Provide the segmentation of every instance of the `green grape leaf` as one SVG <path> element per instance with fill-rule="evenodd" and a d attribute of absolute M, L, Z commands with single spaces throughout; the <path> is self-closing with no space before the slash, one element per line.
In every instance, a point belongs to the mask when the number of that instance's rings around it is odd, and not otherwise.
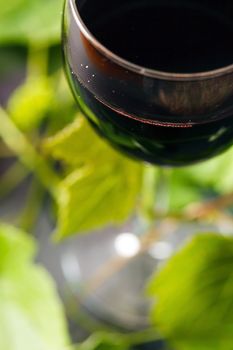
<path fill-rule="evenodd" d="M 202 196 L 199 187 L 193 183 L 187 175 L 182 173 L 177 173 L 177 172 L 176 168 L 175 170 L 171 170 L 171 173 L 168 179 L 168 185 L 167 183 L 168 188 L 169 202 L 169 207 L 171 211 L 178 211 L 184 208 L 189 204 L 193 202 L 197 202 L 201 200 Z"/>
<path fill-rule="evenodd" d="M 118 154 L 101 139 L 92 129 L 86 120 L 80 115 L 75 119 L 76 120 L 54 136 L 47 139 L 44 143 L 44 149 L 46 153 L 51 155 L 54 159 L 60 160 L 68 164 L 75 166 L 87 164 L 94 164 L 99 167 L 101 164 L 105 164 L 107 159 L 109 160 L 119 158 Z"/>
<path fill-rule="evenodd" d="M 9 1 L 2 1 L 0 8 L 0 43 L 21 43 L 26 44 L 30 43 L 34 45 L 46 45 L 58 43 L 60 39 L 61 16 L 63 0 L 11 0 Z"/>
<path fill-rule="evenodd" d="M 72 173 L 62 182 L 58 199 L 58 221 L 57 238 L 60 239 L 70 235 L 95 229 L 101 228 L 107 225 L 118 224 L 127 219 L 134 209 L 140 188 L 141 171 L 140 166 L 136 163 L 120 156 L 115 159 L 105 157 L 106 164 L 95 165 L 88 167 L 76 170 Z"/>
<path fill-rule="evenodd" d="M 197 185 L 205 187 L 209 187 L 215 190 L 220 193 L 225 193 L 233 191 L 233 148 L 231 148 L 226 152 L 219 156 L 202 163 L 196 165 L 181 169 L 176 169 L 177 176 L 186 176 L 191 180 Z"/>
<path fill-rule="evenodd" d="M 158 327 L 161 332 L 171 343 L 176 350 L 226 350 L 231 349 L 233 342 L 233 239 L 210 233 L 211 234 L 199 234 L 180 251 L 170 259 L 152 279 L 148 286 L 148 293 L 155 301 L 151 314 L 151 321 Z"/>
<path fill-rule="evenodd" d="M 46 114 L 51 107 L 52 103 L 54 99 L 54 90 L 51 81 L 45 77 L 39 78 L 33 78 L 29 79 L 14 92 L 11 96 L 8 102 L 8 112 L 12 119 L 19 128 L 23 131 L 29 131 L 39 126 L 40 122 L 45 118 Z"/>
<path fill-rule="evenodd" d="M 35 241 L 29 236 L 23 232 L 13 227 L 4 224 L 0 224 L 0 327 L 0 349 L 13 350 L 65 350 L 69 342 L 66 327 L 64 313 L 53 282 L 47 272 L 41 267 L 33 263 L 33 259 L 35 255 Z"/>
<path fill-rule="evenodd" d="M 142 166 L 139 164 L 121 155 L 114 150 L 95 133 L 84 118 L 79 116 L 73 123 L 53 137 L 46 140 L 44 144 L 44 151 L 51 155 L 57 160 L 63 161 L 66 165 L 71 165 L 72 172 L 67 176 L 61 184 L 57 202 L 58 206 L 58 221 L 57 238 L 63 238 L 72 234 L 88 231 L 106 226 L 107 225 L 120 223 L 126 219 L 132 212 L 135 206 L 138 195 L 140 191 Z"/>
<path fill-rule="evenodd" d="M 75 350 L 128 350 L 129 348 L 123 337 L 118 334 L 104 333 L 97 332 L 99 333 L 95 333 L 83 343 L 76 348 Z"/>

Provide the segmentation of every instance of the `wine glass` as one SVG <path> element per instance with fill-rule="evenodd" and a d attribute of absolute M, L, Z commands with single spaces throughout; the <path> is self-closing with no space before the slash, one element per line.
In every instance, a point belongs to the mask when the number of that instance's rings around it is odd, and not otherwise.
<path fill-rule="evenodd" d="M 233 31 L 233 3 L 229 0 L 188 0 L 184 2 L 177 0 L 153 0 L 66 0 L 64 10 L 63 33 L 63 46 L 65 70 L 71 89 L 80 108 L 98 134 L 105 139 L 115 148 L 131 157 L 150 163 L 167 167 L 182 166 L 208 159 L 222 152 L 233 144 L 233 47 L 232 43 Z M 180 243 L 180 238 L 169 236 L 156 243 L 150 253 L 142 255 L 118 275 L 117 280 L 107 283 L 85 299 L 97 313 L 102 313 L 102 318 L 111 317 L 112 323 L 135 329 L 145 326 L 147 305 L 137 296 L 142 292 L 142 288 L 152 269 L 170 256 Z M 97 243 L 92 236 L 79 239 L 77 245 L 72 244 L 63 260 L 63 269 L 75 293 L 81 293 L 84 287 L 83 276 L 94 271 L 97 265 L 108 261 L 110 255 L 132 256 L 137 253 L 140 243 L 135 234 L 140 231 L 138 223 L 135 219 L 123 225 L 120 236 L 118 232 L 102 232 L 101 245 Z M 136 314 L 121 311 L 131 302 Z M 121 286 L 122 293 L 117 293 L 117 284 Z M 126 291 L 123 286 L 123 281 L 128 284 Z M 85 270 L 87 257 L 89 266 Z M 80 273 L 80 267 L 84 270 L 85 274 Z"/>

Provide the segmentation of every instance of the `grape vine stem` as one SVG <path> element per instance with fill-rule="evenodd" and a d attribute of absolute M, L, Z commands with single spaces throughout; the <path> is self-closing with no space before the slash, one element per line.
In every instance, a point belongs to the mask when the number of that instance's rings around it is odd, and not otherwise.
<path fill-rule="evenodd" d="M 47 161 L 43 158 L 26 137 L 17 127 L 14 123 L 10 118 L 4 109 L 0 105 L 0 136 L 4 142 L 25 167 L 30 171 L 33 172 L 38 179 L 46 189 L 52 196 L 55 200 L 57 198 L 60 179 L 54 170 Z"/>
<path fill-rule="evenodd" d="M 156 218 L 159 219 L 160 223 L 157 228 L 153 228 L 150 230 L 140 238 L 140 250 L 134 256 L 127 258 L 118 256 L 112 259 L 99 268 L 93 277 L 87 284 L 86 294 L 85 297 L 88 297 L 93 291 L 97 289 L 112 276 L 123 268 L 131 261 L 140 255 L 141 255 L 150 249 L 158 239 L 168 232 L 174 232 L 179 226 L 181 221 L 182 222 L 201 221 L 209 218 L 210 216 L 215 215 L 217 220 L 220 222 L 227 221 L 233 226 L 233 218 L 222 211 L 232 205 L 233 201 L 233 193 L 229 193 L 212 200 L 190 206 L 181 214 L 164 214 L 156 213 Z"/>

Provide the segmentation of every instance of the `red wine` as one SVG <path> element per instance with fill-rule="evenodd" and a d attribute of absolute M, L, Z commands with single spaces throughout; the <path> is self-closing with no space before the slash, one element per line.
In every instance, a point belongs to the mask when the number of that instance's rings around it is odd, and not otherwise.
<path fill-rule="evenodd" d="M 211 6 L 205 7 L 189 1 L 184 2 L 174 1 L 139 1 L 129 2 L 123 5 L 117 1 L 109 1 L 111 8 L 106 14 L 106 10 L 101 14 L 100 10 L 96 13 L 95 7 L 98 6 L 98 1 L 94 6 L 94 1 L 87 0 L 81 9 L 81 14 L 86 24 L 95 37 L 104 45 L 113 52 L 125 59 L 142 66 L 157 70 L 179 73 L 191 73 L 211 70 L 228 65 L 233 64 L 233 20 L 228 20 L 216 9 L 212 10 Z"/>
<path fill-rule="evenodd" d="M 207 72 L 233 64 L 233 27 L 231 18 L 233 18 L 233 7 L 230 1 L 226 1 L 221 4 L 216 1 L 165 1 L 122 1 L 87 0 L 77 2 L 77 8 L 85 25 L 99 42 L 121 58 L 144 68 L 137 74 L 126 67 L 123 63 L 119 64 L 105 55 L 80 32 L 75 21 L 71 22 L 69 26 L 64 25 L 64 47 L 66 71 L 73 92 L 80 106 L 95 129 L 115 147 L 127 154 L 152 163 L 165 165 L 180 166 L 203 160 L 220 153 L 233 143 L 233 74 L 226 74 L 222 77 L 219 72 L 216 77 L 174 80 L 166 78 L 155 77 L 143 73 L 147 68 L 170 73 L 192 73 Z"/>

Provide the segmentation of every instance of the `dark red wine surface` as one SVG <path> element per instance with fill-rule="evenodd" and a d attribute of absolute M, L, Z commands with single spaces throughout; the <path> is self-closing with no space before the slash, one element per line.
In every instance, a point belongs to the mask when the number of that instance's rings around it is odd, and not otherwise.
<path fill-rule="evenodd" d="M 215 10 L 214 12 L 211 8 L 195 5 L 186 0 L 186 5 L 180 5 L 178 1 L 173 1 L 169 6 L 166 1 L 136 1 L 132 4 L 128 4 L 121 6 L 114 5 L 116 1 L 112 1 L 112 9 L 106 15 L 94 17 L 94 8 L 93 1 L 87 0 L 81 12 L 88 27 L 97 39 L 114 53 L 125 59 L 142 66 L 161 71 L 180 73 L 191 73 L 211 70 L 229 65 L 233 63 L 233 47 L 232 43 L 233 31 L 233 23 Z M 98 0 L 95 5 L 98 6 Z"/>

